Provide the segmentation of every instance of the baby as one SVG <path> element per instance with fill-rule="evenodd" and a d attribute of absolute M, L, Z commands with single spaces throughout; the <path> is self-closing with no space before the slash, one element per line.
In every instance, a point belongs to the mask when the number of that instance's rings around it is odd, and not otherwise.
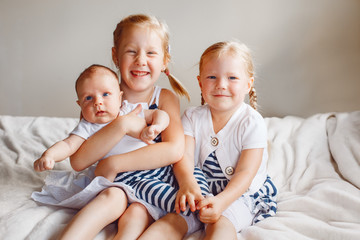
<path fill-rule="evenodd" d="M 63 160 L 75 153 L 86 139 L 116 118 L 119 114 L 124 115 L 135 109 L 129 109 L 129 105 L 124 101 L 123 107 L 121 103 L 122 97 L 116 73 L 107 67 L 99 65 L 92 65 L 81 73 L 76 82 L 76 90 L 78 98 L 77 102 L 81 109 L 81 120 L 76 128 L 72 131 L 68 137 L 63 140 L 56 143 L 44 152 L 41 157 L 34 162 L 34 170 L 39 171 L 50 170 L 54 168 L 55 163 Z M 140 138 L 142 141 L 126 135 L 106 156 L 124 153 L 152 143 L 154 138 L 168 126 L 169 122 L 169 117 L 167 113 L 158 109 L 151 110 L 145 109 L 139 113 L 144 116 L 145 122 L 140 118 L 134 118 L 134 124 L 137 124 L 140 134 L 134 132 L 134 137 Z M 135 113 L 140 112 L 140 107 L 136 107 Z M 86 165 L 91 166 L 95 162 L 90 162 Z M 152 124 L 147 127 L 146 124 Z"/>

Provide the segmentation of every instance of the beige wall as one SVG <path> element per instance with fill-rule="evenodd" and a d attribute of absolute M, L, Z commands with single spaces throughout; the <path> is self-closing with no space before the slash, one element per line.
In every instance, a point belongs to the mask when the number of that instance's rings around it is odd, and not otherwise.
<path fill-rule="evenodd" d="M 79 109 L 75 102 L 74 82 L 80 72 L 87 66 L 93 63 L 99 63 L 113 67 L 111 62 L 112 32 L 120 19 L 132 13 L 148 13 L 165 20 L 169 26 L 171 34 L 172 63 L 169 68 L 187 86 L 192 98 L 191 104 L 182 99 L 181 104 L 182 110 L 191 105 L 198 105 L 200 101 L 200 93 L 196 79 L 199 58 L 203 50 L 213 42 L 235 38 L 244 42 L 253 50 L 256 67 L 256 82 L 261 113 L 265 116 L 297 115 L 305 117 L 319 112 L 360 110 L 360 0 L 277 0 L 273 1 L 265 0 L 244 1 L 236 0 L 213 1 L 137 0 L 78 1 L 66 0 L 61 1 L 49 0 L 0 0 L 0 115 L 15 115 L 75 117 L 79 116 Z M 168 86 L 164 78 L 159 81 L 159 85 Z"/>

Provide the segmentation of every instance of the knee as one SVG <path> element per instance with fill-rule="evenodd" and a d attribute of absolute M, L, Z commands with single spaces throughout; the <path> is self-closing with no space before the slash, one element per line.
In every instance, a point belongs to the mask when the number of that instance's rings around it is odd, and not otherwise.
<path fill-rule="evenodd" d="M 127 211 L 130 217 L 147 217 L 149 214 L 146 207 L 143 204 L 135 202 L 128 207 Z"/>
<path fill-rule="evenodd" d="M 115 187 L 111 187 L 102 191 L 99 195 L 101 197 L 105 199 L 108 204 L 115 204 L 115 205 L 119 204 L 120 200 L 126 201 L 126 205 L 127 203 L 127 198 L 125 193 L 122 189 Z"/>
<path fill-rule="evenodd" d="M 176 226 L 180 224 L 181 222 L 181 225 L 186 225 L 187 227 L 187 224 L 183 217 L 182 218 L 179 214 L 175 213 L 169 213 L 163 217 L 163 219 L 167 219 L 165 220 L 171 224 L 171 225 Z"/>

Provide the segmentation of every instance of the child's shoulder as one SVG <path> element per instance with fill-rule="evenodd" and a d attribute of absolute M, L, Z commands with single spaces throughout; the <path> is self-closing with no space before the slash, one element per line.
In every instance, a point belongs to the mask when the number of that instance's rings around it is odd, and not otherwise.
<path fill-rule="evenodd" d="M 261 114 L 250 106 L 251 105 L 245 104 L 245 107 L 243 111 L 239 115 L 235 117 L 240 122 L 242 127 L 245 129 L 260 128 L 258 129 L 266 128 L 265 121 Z"/>
<path fill-rule="evenodd" d="M 207 114 L 208 110 L 209 110 L 207 105 L 202 105 L 200 106 L 192 106 L 187 108 L 184 112 L 184 116 L 187 116 L 189 118 L 198 118 L 206 114 Z"/>
<path fill-rule="evenodd" d="M 250 119 L 263 119 L 262 115 L 256 110 L 249 105 L 245 103 L 244 104 L 241 109 L 239 109 L 241 113 L 239 113 L 245 117 L 243 118 Z"/>
<path fill-rule="evenodd" d="M 165 104 L 169 102 L 174 102 L 178 103 L 180 102 L 178 96 L 170 90 L 165 88 L 161 88 L 160 93 L 159 100 L 159 104 L 165 103 Z"/>

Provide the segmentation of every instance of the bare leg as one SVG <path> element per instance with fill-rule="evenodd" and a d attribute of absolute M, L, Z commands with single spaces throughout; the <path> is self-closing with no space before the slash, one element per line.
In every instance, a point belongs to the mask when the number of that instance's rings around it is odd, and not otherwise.
<path fill-rule="evenodd" d="M 140 236 L 139 240 L 154 240 L 169 239 L 169 236 L 171 236 L 170 238 L 175 240 L 176 239 L 183 239 L 188 230 L 187 223 L 184 218 L 179 215 L 175 213 L 169 213 L 163 217 L 155 222 Z"/>
<path fill-rule="evenodd" d="M 204 239 L 204 240 L 227 239 L 232 240 L 236 240 L 237 238 L 236 232 L 234 227 L 232 223 L 225 217 L 221 216 L 219 220 L 215 223 L 211 224 L 208 224 L 206 228 L 206 235 Z"/>
<path fill-rule="evenodd" d="M 74 217 L 66 227 L 62 233 L 59 239 L 85 239 L 83 240 L 93 239 L 103 228 L 117 219 L 125 210 L 127 206 L 127 199 L 126 195 L 122 189 L 114 187 L 103 190 L 96 198 L 95 198 L 77 213 Z"/>
<path fill-rule="evenodd" d="M 113 238 L 117 240 L 124 239 L 137 239 L 154 220 L 148 212 L 145 206 L 139 203 L 132 203 L 125 211 L 123 215 L 120 218 L 118 224 L 118 234 Z"/>

